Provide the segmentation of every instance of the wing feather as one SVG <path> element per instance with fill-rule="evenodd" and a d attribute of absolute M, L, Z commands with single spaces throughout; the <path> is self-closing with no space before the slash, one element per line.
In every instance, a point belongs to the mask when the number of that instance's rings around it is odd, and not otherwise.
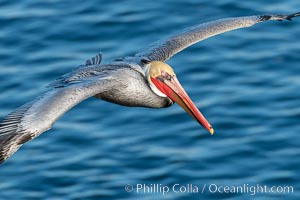
<path fill-rule="evenodd" d="M 222 19 L 210 22 L 205 23 L 186 29 L 183 31 L 171 36 L 167 39 L 158 41 L 152 44 L 140 52 L 135 55 L 137 57 L 146 58 L 152 61 L 154 60 L 159 61 L 165 62 L 170 58 L 177 53 L 194 44 L 211 37 L 222 33 L 241 28 L 248 27 L 252 26 L 260 22 L 271 20 L 276 20 L 280 21 L 285 20 L 289 20 L 300 15 L 300 12 L 294 14 L 288 15 L 265 15 L 253 16 L 230 18 Z"/>
<path fill-rule="evenodd" d="M 80 83 L 68 85 L 65 87 L 57 88 L 53 88 L 48 91 L 35 100 L 24 105 L 15 111 L 5 117 L 0 125 L 0 163 L 4 162 L 9 157 L 20 148 L 22 144 L 36 137 L 42 133 L 50 129 L 55 122 L 57 120 L 67 111 L 82 101 L 86 99 L 111 88 L 113 77 L 107 75 L 103 76 L 97 76 L 89 77 L 88 81 L 82 80 Z"/>

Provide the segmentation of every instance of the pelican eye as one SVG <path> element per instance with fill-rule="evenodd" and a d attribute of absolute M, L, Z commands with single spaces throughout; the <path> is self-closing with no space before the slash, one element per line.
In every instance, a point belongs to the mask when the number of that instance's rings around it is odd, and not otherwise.
<path fill-rule="evenodd" d="M 166 80 L 170 81 L 173 77 L 174 76 L 172 76 L 167 72 L 163 70 L 161 73 L 161 77 L 162 77 Z"/>
<path fill-rule="evenodd" d="M 158 80 L 162 82 L 164 82 L 165 78 L 165 77 L 161 75 L 157 77 Z"/>
<path fill-rule="evenodd" d="M 168 74 L 169 75 L 165 76 L 165 79 L 170 81 L 172 78 L 172 76 Z"/>

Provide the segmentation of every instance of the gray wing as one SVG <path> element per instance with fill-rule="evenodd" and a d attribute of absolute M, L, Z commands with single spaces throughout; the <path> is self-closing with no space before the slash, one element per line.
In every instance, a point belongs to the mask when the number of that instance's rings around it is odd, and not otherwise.
<path fill-rule="evenodd" d="M 57 120 L 67 111 L 82 101 L 86 99 L 102 92 L 105 90 L 109 90 L 112 86 L 112 81 L 114 78 L 113 72 L 109 74 L 98 72 L 98 75 L 82 76 L 79 82 L 78 78 L 75 83 L 70 82 L 66 82 L 65 85 L 57 88 L 53 88 L 48 91 L 35 100 L 24 105 L 4 118 L 4 119 L 0 125 L 0 163 L 4 161 L 20 148 L 20 146 L 26 142 L 36 137 L 42 133 L 50 129 L 55 122 Z"/>
<path fill-rule="evenodd" d="M 86 61 L 84 65 L 80 65 L 71 72 L 64 75 L 58 78 L 54 81 L 47 86 L 51 88 L 53 87 L 56 88 L 62 87 L 65 87 L 66 84 L 72 84 L 83 81 L 82 80 L 82 79 L 87 80 L 87 78 L 96 76 L 103 73 L 102 67 L 100 66 L 102 59 L 102 53 L 100 52 L 95 56 L 87 60 Z"/>
<path fill-rule="evenodd" d="M 241 28 L 253 26 L 257 23 L 266 21 L 271 20 L 280 20 L 278 21 L 286 20 L 290 20 L 295 17 L 300 16 L 300 12 L 294 14 L 288 15 L 264 15 L 243 17 L 231 18 L 222 19 L 198 25 L 187 29 L 164 40 L 158 41 L 152 44 L 134 56 L 138 57 L 142 57 L 146 58 L 150 60 L 155 60 L 165 62 L 175 54 L 196 43 L 216 35 L 233 30 Z"/>

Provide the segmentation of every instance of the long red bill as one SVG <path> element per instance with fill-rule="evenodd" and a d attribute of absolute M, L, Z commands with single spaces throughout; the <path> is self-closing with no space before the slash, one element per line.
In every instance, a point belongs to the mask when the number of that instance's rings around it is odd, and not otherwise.
<path fill-rule="evenodd" d="M 169 80 L 165 79 L 162 81 L 156 78 L 151 78 L 152 81 L 158 89 L 166 95 L 175 102 L 177 103 L 188 113 L 199 123 L 210 132 L 211 136 L 214 132 L 214 130 L 208 121 L 202 114 L 195 105 L 179 82 L 175 76 Z"/>

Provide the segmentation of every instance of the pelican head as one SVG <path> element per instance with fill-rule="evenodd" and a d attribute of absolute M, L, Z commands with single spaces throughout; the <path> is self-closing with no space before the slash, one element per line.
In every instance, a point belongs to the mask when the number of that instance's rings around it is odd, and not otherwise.
<path fill-rule="evenodd" d="M 214 130 L 208 121 L 201 113 L 198 109 L 185 91 L 176 77 L 176 75 L 172 67 L 165 63 L 158 61 L 152 61 L 146 64 L 146 77 L 149 85 L 153 92 L 158 96 L 163 97 L 170 98 L 172 101 L 177 103 L 188 113 L 199 123 L 205 128 L 212 134 L 214 133 Z"/>

